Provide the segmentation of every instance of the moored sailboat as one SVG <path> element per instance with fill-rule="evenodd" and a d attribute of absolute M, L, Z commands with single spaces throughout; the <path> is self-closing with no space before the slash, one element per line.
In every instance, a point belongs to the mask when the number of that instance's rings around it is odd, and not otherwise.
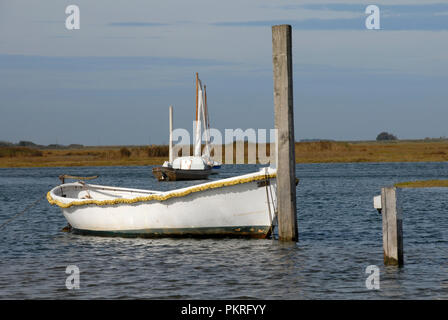
<path fill-rule="evenodd" d="M 160 181 L 169 181 L 207 179 L 212 172 L 212 169 L 216 169 L 220 168 L 221 164 L 215 161 L 211 157 L 210 128 L 207 107 L 205 85 L 203 90 L 201 82 L 196 72 L 196 112 L 194 136 L 194 156 L 185 156 L 173 159 L 172 148 L 172 107 L 170 107 L 170 159 L 161 166 L 154 167 L 152 171 L 155 177 Z M 205 144 L 204 153 L 202 153 L 202 126 L 204 126 Z"/>

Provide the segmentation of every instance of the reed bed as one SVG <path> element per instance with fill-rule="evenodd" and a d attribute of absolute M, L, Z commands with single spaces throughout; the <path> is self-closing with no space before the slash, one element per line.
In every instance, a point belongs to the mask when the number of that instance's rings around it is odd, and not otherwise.
<path fill-rule="evenodd" d="M 43 154 L 40 150 L 24 147 L 0 147 L 0 158 L 13 158 L 34 157 L 39 157 L 43 156 Z"/>
<path fill-rule="evenodd" d="M 154 165 L 161 164 L 168 159 L 169 150 L 167 145 L 153 145 L 149 146 L 108 146 L 56 149 L 40 149 L 28 147 L 0 147 L 0 167 L 35 167 L 78 166 Z M 441 162 L 448 161 L 448 141 L 444 140 L 438 141 L 422 141 L 362 142 L 339 142 L 333 141 L 297 142 L 295 145 L 296 163 L 360 162 Z M 222 145 L 216 146 L 212 153 L 216 160 L 226 163 L 225 150 L 230 147 L 233 152 L 233 157 L 231 163 L 246 163 L 250 162 L 267 163 L 273 147 L 272 145 L 259 145 L 243 142 L 230 145 Z M 244 161 L 237 162 L 237 150 L 241 145 L 243 149 Z M 249 152 L 254 147 L 257 157 L 249 159 Z M 192 146 L 186 146 L 185 153 L 192 154 L 193 150 Z M 178 156 L 182 155 L 182 151 L 178 149 Z"/>
<path fill-rule="evenodd" d="M 400 188 L 420 188 L 441 187 L 448 187 L 448 180 L 419 180 L 417 181 L 413 181 L 397 183 L 393 186 Z"/>

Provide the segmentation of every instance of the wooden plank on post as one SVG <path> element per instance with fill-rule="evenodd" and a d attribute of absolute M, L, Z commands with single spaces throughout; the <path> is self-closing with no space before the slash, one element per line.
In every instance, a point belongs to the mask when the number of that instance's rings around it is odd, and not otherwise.
<path fill-rule="evenodd" d="M 395 187 L 386 187 L 381 189 L 382 214 L 383 230 L 383 239 L 384 261 L 384 265 L 396 265 L 401 266 L 404 264 L 403 253 L 403 244 L 402 211 L 399 196 L 399 190 Z"/>
<path fill-rule="evenodd" d="M 295 162 L 294 116 L 293 115 L 293 85 L 292 62 L 292 30 L 290 25 L 278 25 L 272 27 L 273 65 L 274 94 L 275 126 L 277 130 L 276 152 L 277 178 L 278 227 L 279 240 L 290 241 L 298 241 L 298 232 L 296 206 Z"/>

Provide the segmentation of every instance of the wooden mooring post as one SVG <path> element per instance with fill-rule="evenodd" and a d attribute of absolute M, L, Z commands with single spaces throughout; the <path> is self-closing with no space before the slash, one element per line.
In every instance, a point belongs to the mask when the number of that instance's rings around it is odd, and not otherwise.
<path fill-rule="evenodd" d="M 403 253 L 403 239 L 402 216 L 402 210 L 399 195 L 399 190 L 395 187 L 385 187 L 381 189 L 381 205 L 382 219 L 383 239 L 384 261 L 384 265 L 394 265 L 401 266 L 404 264 Z"/>
<path fill-rule="evenodd" d="M 296 206 L 295 156 L 294 122 L 293 109 L 293 88 L 292 55 L 292 29 L 290 25 L 277 25 L 272 27 L 273 67 L 275 126 L 277 130 L 276 153 L 277 179 L 277 190 L 278 230 L 279 240 L 288 241 L 298 241 L 298 232 Z"/>

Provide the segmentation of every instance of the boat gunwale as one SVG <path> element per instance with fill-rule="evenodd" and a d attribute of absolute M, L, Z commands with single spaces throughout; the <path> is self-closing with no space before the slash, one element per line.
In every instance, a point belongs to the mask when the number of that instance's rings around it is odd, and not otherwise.
<path fill-rule="evenodd" d="M 219 180 L 179 189 L 163 192 L 156 192 L 147 190 L 129 189 L 122 189 L 122 191 L 127 190 L 132 192 L 131 190 L 138 192 L 154 192 L 150 195 L 131 198 L 122 198 L 102 200 L 86 199 L 77 199 L 72 201 L 66 202 L 59 200 L 68 200 L 66 198 L 55 195 L 55 190 L 64 186 L 83 186 L 87 187 L 91 186 L 105 188 L 121 190 L 117 188 L 105 186 L 82 184 L 78 182 L 60 185 L 50 190 L 47 194 L 47 201 L 52 205 L 56 205 L 62 208 L 69 208 L 73 206 L 80 206 L 94 204 L 94 205 L 103 206 L 121 204 L 133 204 L 141 202 L 155 201 L 165 201 L 174 198 L 183 197 L 195 193 L 211 189 L 215 189 L 225 187 L 268 179 L 276 178 L 276 170 L 272 168 L 264 168 L 258 172 Z"/>

